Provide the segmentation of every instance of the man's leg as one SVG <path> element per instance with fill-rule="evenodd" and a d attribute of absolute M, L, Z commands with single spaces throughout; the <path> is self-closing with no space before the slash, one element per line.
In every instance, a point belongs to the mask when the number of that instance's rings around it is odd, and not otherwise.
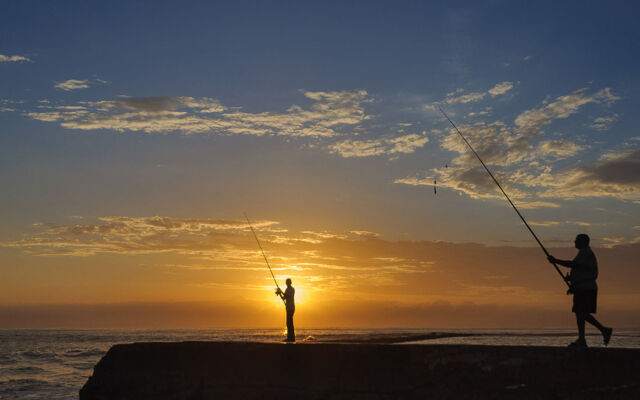
<path fill-rule="evenodd" d="M 580 312 L 576 312 L 576 318 L 579 336 L 578 341 L 585 341 L 585 324 L 586 316 L 584 313 Z"/>
<path fill-rule="evenodd" d="M 605 328 L 605 327 L 598 322 L 591 314 L 587 314 L 585 320 L 586 321 L 593 325 L 595 327 L 601 332 L 603 332 Z"/>
<path fill-rule="evenodd" d="M 294 311 L 291 311 L 287 310 L 287 340 L 295 341 L 295 335 L 293 321 L 293 317 Z"/>
<path fill-rule="evenodd" d="M 608 327 L 603 326 L 598 320 L 590 314 L 588 314 L 585 320 L 591 324 L 599 330 L 603 336 L 603 339 L 605 346 L 608 345 L 612 334 L 613 329 Z"/>

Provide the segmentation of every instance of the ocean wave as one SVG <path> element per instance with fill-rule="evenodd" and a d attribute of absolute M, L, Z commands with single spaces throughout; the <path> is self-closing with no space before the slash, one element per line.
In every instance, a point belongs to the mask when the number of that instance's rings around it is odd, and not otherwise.
<path fill-rule="evenodd" d="M 96 349 L 80 350 L 70 350 L 64 353 L 63 356 L 68 357 L 76 358 L 91 357 L 102 356 L 106 354 L 106 350 L 100 349 L 94 348 Z"/>
<path fill-rule="evenodd" d="M 44 369 L 36 366 L 22 366 L 18 367 L 11 367 L 3 369 L 8 373 L 12 373 L 16 374 L 23 373 L 29 374 L 34 373 L 40 373 L 45 371 Z"/>
<path fill-rule="evenodd" d="M 32 390 L 37 387 L 47 386 L 48 387 L 62 387 L 63 385 L 59 383 L 46 380 L 30 378 L 10 378 L 5 380 L 0 380 L 0 388 L 4 391 L 8 389 L 22 391 Z"/>
<path fill-rule="evenodd" d="M 25 350 L 27 351 L 22 351 L 17 353 L 17 355 L 25 358 L 38 359 L 57 359 L 58 355 L 54 352 L 50 351 L 41 351 Z"/>

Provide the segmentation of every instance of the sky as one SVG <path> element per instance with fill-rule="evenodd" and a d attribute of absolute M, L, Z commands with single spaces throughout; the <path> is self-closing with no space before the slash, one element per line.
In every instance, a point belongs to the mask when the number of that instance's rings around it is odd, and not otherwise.
<path fill-rule="evenodd" d="M 439 109 L 446 111 L 492 171 L 545 246 L 558 258 L 572 259 L 575 234 L 589 233 L 600 267 L 599 317 L 618 326 L 640 326 L 637 259 L 640 255 L 640 154 L 639 109 L 640 32 L 635 21 L 639 6 L 631 1 L 527 2 L 497 1 L 440 2 L 398 1 L 251 2 L 247 1 L 188 2 L 4 1 L 0 6 L 0 247 L 0 327 L 120 327 L 131 328 L 278 327 L 284 325 L 284 308 L 273 293 L 274 285 L 243 214 L 249 215 L 280 285 L 291 276 L 297 295 L 296 324 L 301 327 L 568 327 L 574 324 L 563 284 L 528 231 Z"/>

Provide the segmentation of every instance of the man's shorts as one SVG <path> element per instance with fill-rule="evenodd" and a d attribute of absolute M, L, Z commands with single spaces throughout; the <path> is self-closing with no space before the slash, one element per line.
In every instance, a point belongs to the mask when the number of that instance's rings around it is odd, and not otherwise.
<path fill-rule="evenodd" d="M 573 303 L 572 312 L 577 313 L 584 313 L 589 314 L 596 313 L 597 303 L 597 290 L 582 290 L 576 289 L 573 298 Z"/>

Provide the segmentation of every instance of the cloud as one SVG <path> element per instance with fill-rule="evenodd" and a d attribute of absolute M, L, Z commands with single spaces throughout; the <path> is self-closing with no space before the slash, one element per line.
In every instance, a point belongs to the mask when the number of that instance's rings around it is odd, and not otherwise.
<path fill-rule="evenodd" d="M 72 79 L 65 81 L 59 82 L 55 82 L 54 87 L 58 89 L 66 91 L 70 91 L 89 88 L 93 83 L 107 84 L 108 81 L 98 78 L 94 78 L 93 82 L 87 79 L 84 80 Z"/>
<path fill-rule="evenodd" d="M 531 184 L 551 188 L 539 195 L 542 197 L 554 197 L 568 199 L 579 197 L 612 197 L 620 199 L 636 201 L 640 200 L 640 150 L 634 150 L 606 154 L 601 161 L 570 168 L 552 175 L 548 174 L 541 179 L 532 179 Z"/>
<path fill-rule="evenodd" d="M 201 218 L 186 219 L 166 217 L 116 217 L 101 217 L 97 223 L 68 225 L 40 224 L 34 226 L 34 232 L 21 240 L 2 243 L 3 247 L 22 248 L 26 253 L 39 256 L 59 256 L 76 257 L 97 256 L 104 254 L 138 255 L 170 254 L 189 258 L 174 268 L 201 270 L 238 271 L 254 271 L 258 268 L 264 269 L 264 261 L 246 222 L 238 220 L 224 220 Z M 297 233 L 278 228 L 274 221 L 255 221 L 254 226 L 259 232 L 260 240 L 274 270 L 283 272 L 275 278 L 295 277 L 297 281 L 313 283 L 313 290 L 334 290 L 353 286 L 351 279 L 373 286 L 379 285 L 394 286 L 401 284 L 397 279 L 398 274 L 410 274 L 423 273 L 430 267 L 430 261 L 394 254 L 388 257 L 385 252 L 361 253 L 357 247 L 359 242 L 377 240 L 375 233 L 363 230 L 356 230 L 347 234 L 305 231 Z"/>
<path fill-rule="evenodd" d="M 513 246 L 490 247 L 475 243 L 457 243 L 426 241 L 387 241 L 363 229 L 345 233 L 314 232 L 310 231 L 292 232 L 269 220 L 255 221 L 262 244 L 277 279 L 292 278 L 298 290 L 314 296 L 314 306 L 306 309 L 305 313 L 327 308 L 317 302 L 332 298 L 339 290 L 341 304 L 362 303 L 364 297 L 369 302 L 389 303 L 398 302 L 412 303 L 446 301 L 452 304 L 509 304 L 515 306 L 562 306 L 565 300 L 562 284 L 537 247 L 519 247 Z M 143 264 L 164 273 L 183 278 L 175 281 L 176 289 L 197 284 L 204 290 L 212 287 L 211 295 L 223 298 L 237 298 L 228 291 L 247 290 L 261 290 L 271 298 L 271 278 L 265 270 L 264 261 L 245 222 L 238 220 L 205 218 L 137 217 L 114 216 L 101 218 L 95 223 L 59 225 L 40 224 L 20 240 L 1 244 L 42 256 L 66 255 L 65 263 L 88 264 L 72 257 L 93 256 L 97 265 L 102 254 L 121 255 L 122 265 Z M 608 266 L 598 282 L 616 296 L 634 296 L 640 273 L 637 267 L 637 256 L 640 245 L 594 239 L 594 249 L 602 266 Z M 576 250 L 568 248 L 548 248 L 558 258 L 572 258 Z M 536 244 L 523 232 L 529 246 Z M 132 254 L 138 255 L 132 263 Z"/>
<path fill-rule="evenodd" d="M 531 207 L 558 207 L 554 202 L 540 201 L 541 197 L 569 198 L 589 193 L 593 196 L 611 195 L 636 200 L 638 191 L 625 183 L 615 181 L 619 179 L 631 179 L 634 160 L 602 161 L 596 165 L 571 169 L 556 174 L 552 169 L 551 162 L 577 156 L 587 146 L 565 139 L 539 140 L 544 134 L 543 128 L 557 119 L 567 118 L 576 113 L 582 106 L 592 103 L 610 103 L 619 100 L 608 87 L 593 93 L 581 89 L 535 108 L 524 111 L 517 116 L 512 127 L 501 121 L 489 123 L 479 122 L 459 127 L 481 158 L 486 163 L 511 197 L 519 204 L 527 204 Z M 438 180 L 438 186 L 451 188 L 474 198 L 498 198 L 502 197 L 489 176 L 479 165 L 478 161 L 455 130 L 451 129 L 441 142 L 441 148 L 459 154 L 448 164 L 449 168 L 435 168 L 420 175 L 396 179 L 396 183 L 431 186 L 434 179 Z M 530 187 L 553 187 L 553 189 L 539 194 L 532 193 Z M 597 183 L 598 190 L 588 189 L 592 183 Z M 505 82 L 495 86 L 506 88 Z M 449 95 L 458 95 L 457 91 Z"/>
<path fill-rule="evenodd" d="M 69 80 L 55 83 L 54 87 L 61 90 L 68 91 L 83 89 L 91 87 L 88 80 L 81 80 L 71 79 Z"/>
<path fill-rule="evenodd" d="M 485 97 L 486 93 L 473 92 L 466 94 L 455 97 L 446 97 L 445 102 L 449 104 L 462 103 L 466 103 L 475 102 L 481 100 Z"/>
<path fill-rule="evenodd" d="M 488 90 L 488 93 L 492 95 L 493 96 L 501 95 L 505 93 L 513 88 L 513 83 L 511 82 L 505 81 L 495 85 L 494 87 Z"/>
<path fill-rule="evenodd" d="M 600 102 L 610 103 L 618 100 L 621 98 L 612 94 L 609 88 L 603 89 L 593 94 L 587 94 L 587 89 L 583 88 L 568 95 L 558 97 L 555 101 L 549 104 L 523 112 L 514 120 L 515 124 L 518 129 L 537 129 L 549 124 L 555 119 L 560 119 L 567 118 L 578 111 L 581 106 L 591 103 L 602 103 Z"/>
<path fill-rule="evenodd" d="M 574 224 L 580 226 L 591 226 L 592 224 L 588 222 L 580 221 L 564 221 L 569 224 Z"/>
<path fill-rule="evenodd" d="M 504 81 L 497 84 L 486 92 L 473 92 L 462 94 L 465 89 L 459 88 L 454 91 L 447 94 L 444 101 L 448 104 L 453 104 L 460 103 L 464 104 L 483 100 L 488 93 L 493 97 L 504 94 L 513 88 L 513 83 L 508 81 Z M 425 109 L 435 109 L 435 106 L 426 105 Z"/>
<path fill-rule="evenodd" d="M 545 201 L 515 201 L 516 206 L 520 209 L 526 209 L 547 208 L 560 208 L 560 205 L 556 203 Z"/>
<path fill-rule="evenodd" d="M 559 140 L 547 140 L 539 142 L 536 150 L 535 151 L 537 154 L 547 156 L 552 156 L 559 159 L 562 158 L 573 157 L 586 147 L 564 139 Z"/>
<path fill-rule="evenodd" d="M 379 237 L 381 235 L 380 234 L 373 232 L 361 230 L 354 230 L 356 231 L 351 231 L 349 232 L 353 234 L 359 236 L 371 238 Z"/>
<path fill-rule="evenodd" d="M 17 56 L 19 55 L 9 56 L 1 54 L 0 55 L 0 63 L 9 62 L 27 62 L 31 61 L 30 59 L 24 56 Z"/>
<path fill-rule="evenodd" d="M 541 226 L 545 227 L 558 225 L 561 223 L 558 221 L 531 221 L 530 220 L 529 225 L 534 226 Z"/>
<path fill-rule="evenodd" d="M 610 125 L 618 119 L 619 115 L 614 113 L 612 115 L 604 117 L 600 117 L 594 118 L 593 122 L 590 126 L 590 127 L 600 131 L 605 131 L 609 129 Z"/>
<path fill-rule="evenodd" d="M 177 97 L 173 98 L 169 97 L 156 97 L 136 98 L 124 97 L 118 100 L 102 101 L 87 104 L 96 108 L 102 111 L 123 110 L 127 110 L 145 113 L 159 113 L 173 111 L 180 109 L 193 109 L 197 112 L 203 113 L 220 112 L 227 110 L 227 108 L 221 105 L 218 100 L 210 98 Z"/>
<path fill-rule="evenodd" d="M 98 218 L 99 223 L 62 226 L 47 224 L 37 224 L 43 231 L 25 240 L 3 243 L 8 247 L 19 247 L 29 249 L 35 254 L 44 255 L 70 255 L 87 256 L 101 253 L 146 254 L 169 251 L 185 254 L 201 254 L 230 245 L 236 240 L 242 240 L 248 228 L 247 222 L 241 220 L 197 219 L 174 218 L 161 216 L 143 217 L 109 216 Z M 253 228 L 260 231 L 271 231 L 276 222 L 272 221 L 253 221 Z"/>
<path fill-rule="evenodd" d="M 433 169 L 434 176 L 430 177 L 407 177 L 397 179 L 393 182 L 415 186 L 432 186 L 435 179 L 439 188 L 449 188 L 464 193 L 474 199 L 503 199 L 503 196 L 491 178 L 483 168 L 459 168 L 450 167 L 446 168 Z M 512 199 L 525 198 L 527 194 L 513 186 L 506 184 L 502 184 L 503 188 L 507 191 Z M 530 208 L 547 207 L 549 203 L 537 203 L 525 201 L 517 201 L 518 204 L 528 204 Z M 499 181 L 504 182 L 501 175 L 494 173 Z"/>
<path fill-rule="evenodd" d="M 606 243 L 603 245 L 608 248 L 609 248 L 622 244 L 626 242 L 625 237 L 604 237 L 603 239 Z"/>
<path fill-rule="evenodd" d="M 120 132 L 131 131 L 154 133 L 180 132 L 184 134 L 204 133 L 328 137 L 337 135 L 341 126 L 354 126 L 369 118 L 364 112 L 363 103 L 369 101 L 366 91 L 344 91 L 340 92 L 302 92 L 306 98 L 314 101 L 308 110 L 296 105 L 281 113 L 272 112 L 250 113 L 223 106 L 218 100 L 210 98 L 176 97 L 119 98 L 121 99 L 79 103 L 87 109 L 81 110 L 53 110 L 42 112 L 29 112 L 25 114 L 34 119 L 47 122 L 56 122 L 67 129 L 86 130 L 106 129 Z"/>
<path fill-rule="evenodd" d="M 489 106 L 479 111 L 473 111 L 468 113 L 467 116 L 467 117 L 471 117 L 478 116 L 487 115 L 492 111 L 492 107 L 489 107 Z"/>
<path fill-rule="evenodd" d="M 401 136 L 389 138 L 383 138 L 367 140 L 357 140 L 349 139 L 329 145 L 329 151 L 333 153 L 339 154 L 343 157 L 364 157 L 380 155 L 385 155 L 403 153 L 405 154 L 412 153 L 418 148 L 423 147 L 429 140 L 424 131 L 422 134 L 409 134 Z"/>

